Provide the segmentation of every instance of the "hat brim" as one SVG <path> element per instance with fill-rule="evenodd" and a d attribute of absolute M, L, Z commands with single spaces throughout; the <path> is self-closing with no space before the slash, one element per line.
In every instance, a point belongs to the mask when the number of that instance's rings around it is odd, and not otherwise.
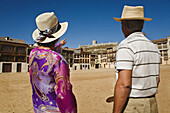
<path fill-rule="evenodd" d="M 41 42 L 38 43 L 48 43 L 53 41 L 61 37 L 66 31 L 68 27 L 68 22 L 62 22 L 64 23 L 60 23 L 61 27 L 60 30 L 53 34 L 52 35 L 56 38 L 51 38 L 47 37 L 46 39 Z M 32 36 L 34 41 L 36 42 L 36 38 L 40 36 L 39 34 L 39 30 L 37 29 L 33 32 Z"/>
<path fill-rule="evenodd" d="M 151 21 L 153 19 L 151 18 L 119 18 L 113 17 L 113 19 L 119 22 L 121 22 L 123 20 L 138 20 Z"/>

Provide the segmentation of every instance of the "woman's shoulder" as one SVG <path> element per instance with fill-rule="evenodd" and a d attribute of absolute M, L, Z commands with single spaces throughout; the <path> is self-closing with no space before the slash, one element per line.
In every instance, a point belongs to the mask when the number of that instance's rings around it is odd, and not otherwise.
<path fill-rule="evenodd" d="M 35 53 L 37 49 L 37 47 L 36 47 L 32 49 L 29 54 L 30 57 L 33 56 L 34 52 Z"/>
<path fill-rule="evenodd" d="M 50 49 L 41 49 L 40 51 L 47 54 L 45 55 L 47 56 L 51 56 L 53 60 L 58 60 L 58 61 L 62 59 L 61 55 L 57 52 L 54 51 Z"/>
<path fill-rule="evenodd" d="M 52 53 L 54 59 L 57 60 L 61 60 L 62 58 L 60 54 L 56 52 L 51 50 L 50 52 Z"/>
<path fill-rule="evenodd" d="M 39 49 L 38 47 L 34 47 L 36 48 L 32 49 L 31 53 L 30 51 L 30 56 L 36 53 L 38 56 L 43 56 L 41 57 L 45 56 L 43 57 L 49 57 L 54 60 L 59 60 L 57 61 L 61 60 L 61 55 L 58 53 L 49 49 Z"/>

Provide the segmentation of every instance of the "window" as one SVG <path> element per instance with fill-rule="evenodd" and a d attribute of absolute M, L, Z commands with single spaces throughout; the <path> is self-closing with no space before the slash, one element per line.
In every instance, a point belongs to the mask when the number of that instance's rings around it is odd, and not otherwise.
<path fill-rule="evenodd" d="M 85 59 L 85 63 L 89 63 L 89 60 L 87 59 Z"/>
<path fill-rule="evenodd" d="M 158 45 L 158 49 L 162 49 L 162 45 Z"/>
<path fill-rule="evenodd" d="M 74 58 L 79 58 L 79 56 L 80 55 L 76 54 L 75 53 Z"/>
<path fill-rule="evenodd" d="M 70 59 L 70 63 L 73 63 L 73 59 Z"/>
<path fill-rule="evenodd" d="M 85 58 L 89 58 L 89 54 L 85 54 Z"/>
<path fill-rule="evenodd" d="M 12 45 L 1 45 L 1 51 L 6 52 L 14 52 L 14 46 Z"/>
<path fill-rule="evenodd" d="M 8 55 L 3 55 L 0 57 L 0 61 L 10 62 L 14 62 L 14 56 Z"/>
<path fill-rule="evenodd" d="M 25 62 L 25 56 L 17 56 L 16 59 L 17 62 Z"/>
<path fill-rule="evenodd" d="M 74 62 L 75 63 L 79 63 L 80 62 L 79 59 L 75 59 Z"/>
<path fill-rule="evenodd" d="M 95 61 L 95 59 L 91 59 L 91 61 Z"/>
<path fill-rule="evenodd" d="M 91 57 L 95 57 L 95 55 L 91 55 Z"/>
<path fill-rule="evenodd" d="M 80 63 L 83 63 L 82 59 L 80 59 Z"/>
<path fill-rule="evenodd" d="M 165 57 L 166 56 L 167 58 L 168 54 L 167 51 L 163 51 Z"/>
<path fill-rule="evenodd" d="M 167 44 L 163 44 L 163 48 L 167 48 Z"/>
<path fill-rule="evenodd" d="M 18 46 L 16 48 L 16 53 L 26 53 L 26 47 Z"/>

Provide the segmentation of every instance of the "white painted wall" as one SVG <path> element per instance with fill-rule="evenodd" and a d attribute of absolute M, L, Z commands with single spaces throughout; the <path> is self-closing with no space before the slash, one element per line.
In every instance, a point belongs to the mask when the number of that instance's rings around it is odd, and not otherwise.
<path fill-rule="evenodd" d="M 0 73 L 2 73 L 2 63 L 0 61 Z"/>
<path fill-rule="evenodd" d="M 12 72 L 17 72 L 17 63 L 12 63 Z"/>
<path fill-rule="evenodd" d="M 168 59 L 167 63 L 170 64 L 170 36 L 168 36 L 167 39 L 168 53 Z"/>
<path fill-rule="evenodd" d="M 27 63 L 20 63 L 22 64 L 21 71 L 22 72 L 27 72 Z"/>
<path fill-rule="evenodd" d="M 27 72 L 28 63 L 27 65 L 27 63 L 15 62 L 0 62 L 0 73 L 2 73 L 3 63 L 12 63 L 12 71 L 10 72 L 14 73 L 17 72 L 17 63 L 21 63 L 21 72 Z"/>

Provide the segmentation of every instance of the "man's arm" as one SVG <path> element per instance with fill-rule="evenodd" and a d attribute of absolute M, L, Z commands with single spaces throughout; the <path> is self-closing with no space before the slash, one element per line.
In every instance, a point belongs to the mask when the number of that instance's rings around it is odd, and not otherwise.
<path fill-rule="evenodd" d="M 131 87 L 131 77 L 132 71 L 130 70 L 122 70 L 119 72 L 119 76 L 115 86 L 114 95 L 114 102 L 113 113 L 121 113 L 123 112 L 125 107 L 126 107 L 126 103 L 128 99 L 130 93 Z"/>

